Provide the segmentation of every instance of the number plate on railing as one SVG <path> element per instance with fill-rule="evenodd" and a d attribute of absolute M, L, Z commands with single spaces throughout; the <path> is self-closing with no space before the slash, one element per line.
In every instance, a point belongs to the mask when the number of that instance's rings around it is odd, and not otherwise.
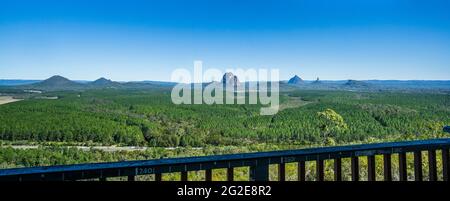
<path fill-rule="evenodd" d="M 139 167 L 135 169 L 136 171 L 136 175 L 152 174 L 154 174 L 155 173 L 154 168 L 139 168 Z"/>

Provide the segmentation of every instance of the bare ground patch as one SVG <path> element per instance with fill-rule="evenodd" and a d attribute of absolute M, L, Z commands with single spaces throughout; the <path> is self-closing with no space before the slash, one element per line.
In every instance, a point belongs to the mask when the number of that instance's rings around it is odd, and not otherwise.
<path fill-rule="evenodd" d="M 24 99 L 16 99 L 10 96 L 0 96 L 0 105 L 10 103 L 20 101 Z"/>

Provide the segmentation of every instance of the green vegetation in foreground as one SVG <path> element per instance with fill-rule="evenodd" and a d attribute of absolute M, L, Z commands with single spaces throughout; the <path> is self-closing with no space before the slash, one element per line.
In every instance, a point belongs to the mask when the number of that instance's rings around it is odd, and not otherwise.
<path fill-rule="evenodd" d="M 285 145 L 342 144 L 371 139 L 381 140 L 396 139 L 422 139 L 449 136 L 442 132 L 442 127 L 450 122 L 450 95 L 439 93 L 364 92 L 336 91 L 293 91 L 281 93 L 281 111 L 273 116 L 259 116 L 260 105 L 173 105 L 170 98 L 170 89 L 134 90 L 105 89 L 107 90 L 90 90 L 82 92 L 48 92 L 41 95 L 59 98 L 55 100 L 29 98 L 25 100 L 0 106 L 0 140 L 14 141 L 23 140 L 35 142 L 96 143 L 107 145 L 117 144 L 122 145 L 137 145 L 157 147 L 186 147 L 223 146 L 231 145 L 238 146 L 265 143 Z"/>

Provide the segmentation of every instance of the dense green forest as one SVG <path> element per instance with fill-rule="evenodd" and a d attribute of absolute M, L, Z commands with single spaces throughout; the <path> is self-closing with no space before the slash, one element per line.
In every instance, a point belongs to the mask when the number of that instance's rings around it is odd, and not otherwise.
<path fill-rule="evenodd" d="M 442 131 L 442 126 L 450 124 L 450 97 L 449 93 L 332 91 L 318 90 L 294 90 L 282 92 L 280 110 L 275 116 L 261 116 L 258 111 L 263 105 L 173 105 L 170 98 L 170 89 L 148 89 L 109 89 L 99 90 L 47 92 L 40 94 L 23 94 L 18 91 L 9 91 L 10 96 L 19 97 L 22 101 L 0 105 L 0 168 L 23 167 L 113 161 L 154 159 L 161 158 L 249 152 L 362 143 L 445 137 L 450 136 Z M 69 147 L 65 145 L 120 145 L 126 146 L 135 145 L 151 147 L 144 151 L 103 151 L 95 149 L 83 150 Z M 248 176 L 248 168 L 238 168 L 235 173 L 236 180 L 246 180 Z M 295 180 L 295 165 L 288 165 L 287 179 Z M 309 163 L 307 177 L 311 180 L 315 179 L 314 163 Z M 9 145 L 41 145 L 37 148 L 19 150 Z M 214 174 L 214 180 L 224 180 L 226 172 L 218 169 Z M 201 180 L 204 174 L 200 172 L 191 172 L 189 176 L 190 180 Z M 179 180 L 178 174 L 166 174 L 164 180 Z M 276 167 L 271 167 L 271 179 L 276 180 Z M 344 172 L 349 171 L 349 162 L 344 159 Z M 326 172 L 326 179 L 332 180 L 333 172 Z M 361 168 L 365 168 L 365 159 L 361 160 Z M 350 180 L 348 173 L 344 179 Z M 333 165 L 331 161 L 325 165 Z"/>
<path fill-rule="evenodd" d="M 368 92 L 334 91 L 295 91 L 281 93 L 281 111 L 274 116 L 263 116 L 259 114 L 260 105 L 175 105 L 171 102 L 169 90 L 119 90 L 109 89 L 78 92 L 52 92 L 44 95 L 59 98 L 55 100 L 32 98 L 0 106 L 0 139 L 10 141 L 22 140 L 44 142 L 48 141 L 65 142 L 91 142 L 107 145 L 116 144 L 161 147 L 173 147 L 182 146 L 201 147 L 207 145 L 247 145 L 257 143 L 292 144 L 302 145 L 315 144 L 342 144 L 365 140 L 433 138 L 443 136 L 442 127 L 450 122 L 450 95 L 433 93 Z"/>

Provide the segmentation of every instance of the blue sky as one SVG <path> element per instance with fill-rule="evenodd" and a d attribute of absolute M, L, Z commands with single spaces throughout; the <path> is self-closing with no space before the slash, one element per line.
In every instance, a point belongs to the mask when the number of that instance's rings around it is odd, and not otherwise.
<path fill-rule="evenodd" d="M 169 80 L 173 70 L 177 68 L 193 69 L 193 60 L 202 60 L 205 68 L 279 68 L 281 79 L 288 79 L 295 74 L 305 79 L 311 80 L 317 77 L 330 80 L 355 79 L 433 79 L 448 80 L 450 76 L 450 1 L 378 0 L 356 1 L 326 1 L 322 0 L 272 1 L 203 0 L 125 1 L 45 1 L 0 0 L 0 79 L 43 79 L 56 74 L 79 80 L 92 80 L 102 76 L 117 80 Z"/>

